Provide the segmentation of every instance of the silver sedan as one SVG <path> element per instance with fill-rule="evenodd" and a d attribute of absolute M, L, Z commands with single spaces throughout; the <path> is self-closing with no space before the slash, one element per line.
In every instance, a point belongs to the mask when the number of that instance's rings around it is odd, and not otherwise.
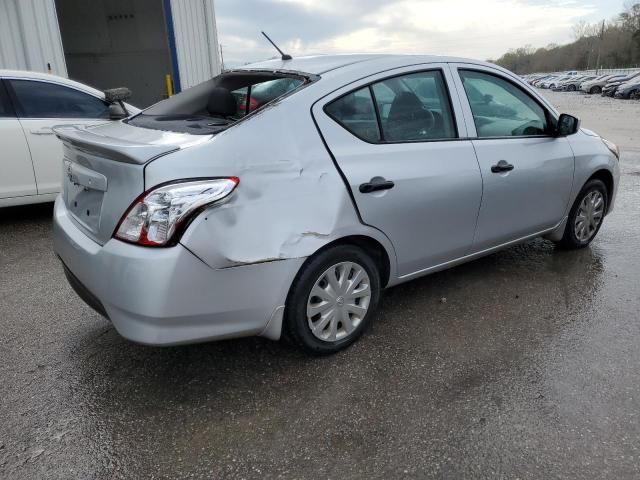
<path fill-rule="evenodd" d="M 580 126 L 577 118 L 560 113 L 515 74 L 490 64 L 464 59 L 426 56 L 342 55 L 268 61 L 227 72 L 120 122 L 89 128 L 60 127 L 55 131 L 64 144 L 65 186 L 55 205 L 54 244 L 69 280 L 82 299 L 108 318 L 123 337 L 149 345 L 170 345 L 254 335 L 277 339 L 283 336 L 310 353 L 333 353 L 353 343 L 372 321 L 383 289 L 465 262 L 541 235 L 565 248 L 584 248 L 593 240 L 613 206 L 619 179 L 618 147 Z"/>

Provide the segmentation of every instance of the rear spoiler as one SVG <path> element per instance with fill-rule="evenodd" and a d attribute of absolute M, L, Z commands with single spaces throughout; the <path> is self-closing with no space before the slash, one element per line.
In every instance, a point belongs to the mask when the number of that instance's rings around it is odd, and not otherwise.
<path fill-rule="evenodd" d="M 177 151 L 181 147 L 174 145 L 164 145 L 139 143 L 99 134 L 86 128 L 75 125 L 60 125 L 53 128 L 55 135 L 66 145 L 85 152 L 125 163 L 142 165 L 161 156 Z"/>

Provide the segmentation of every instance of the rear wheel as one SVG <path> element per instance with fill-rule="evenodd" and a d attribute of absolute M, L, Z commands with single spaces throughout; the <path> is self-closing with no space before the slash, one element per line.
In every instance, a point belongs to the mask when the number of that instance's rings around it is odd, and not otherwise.
<path fill-rule="evenodd" d="M 307 352 L 320 355 L 333 353 L 344 349 L 360 337 L 370 322 L 376 310 L 380 296 L 380 276 L 377 266 L 368 254 L 358 247 L 347 245 L 338 245 L 324 251 L 314 257 L 304 265 L 294 281 L 287 299 L 283 330 L 285 337 L 294 344 Z"/>
<path fill-rule="evenodd" d="M 563 237 L 558 243 L 561 247 L 573 249 L 583 248 L 589 245 L 597 234 L 601 226 L 608 207 L 608 193 L 605 185 L 601 180 L 595 179 L 587 182 L 576 199 L 571 209 Z"/>

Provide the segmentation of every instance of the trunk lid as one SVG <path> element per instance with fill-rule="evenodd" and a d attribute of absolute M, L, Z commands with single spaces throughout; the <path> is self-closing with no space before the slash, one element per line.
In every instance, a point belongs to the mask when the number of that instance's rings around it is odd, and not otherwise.
<path fill-rule="evenodd" d="M 144 167 L 147 162 L 193 144 L 205 141 L 210 137 L 176 134 L 139 128 L 121 122 L 108 124 L 92 128 L 82 128 L 74 126 L 55 127 L 55 133 L 63 143 L 63 187 L 61 195 L 72 219 L 85 234 L 101 245 L 107 242 L 112 236 L 122 216 L 135 199 L 145 191 L 144 174 Z"/>

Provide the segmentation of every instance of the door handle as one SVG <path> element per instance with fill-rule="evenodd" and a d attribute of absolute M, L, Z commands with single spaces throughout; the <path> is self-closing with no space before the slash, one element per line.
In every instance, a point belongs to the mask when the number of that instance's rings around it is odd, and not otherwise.
<path fill-rule="evenodd" d="M 43 127 L 45 128 L 38 129 L 34 129 L 30 130 L 30 133 L 36 135 L 52 135 L 54 134 L 53 130 L 49 127 Z"/>
<path fill-rule="evenodd" d="M 383 177 L 376 176 L 372 178 L 369 182 L 361 184 L 359 187 L 359 191 L 364 194 L 373 192 L 378 191 L 392 189 L 395 185 L 393 181 L 387 180 Z"/>
<path fill-rule="evenodd" d="M 511 164 L 504 160 L 500 160 L 497 164 L 492 166 L 491 169 L 492 173 L 501 173 L 510 171 L 514 169 L 514 165 Z"/>

